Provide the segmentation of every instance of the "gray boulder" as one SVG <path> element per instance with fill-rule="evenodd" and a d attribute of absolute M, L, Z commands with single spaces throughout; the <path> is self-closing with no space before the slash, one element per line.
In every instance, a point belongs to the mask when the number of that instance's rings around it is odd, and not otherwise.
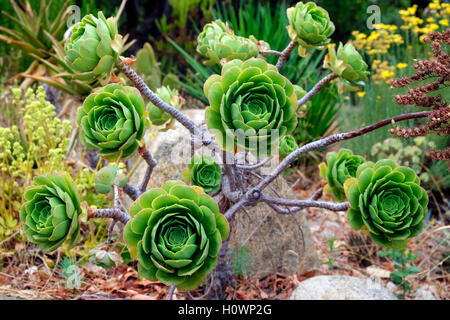
<path fill-rule="evenodd" d="M 396 296 L 392 294 L 389 290 L 377 283 L 369 279 L 365 279 L 348 276 L 315 276 L 299 283 L 298 287 L 291 294 L 290 300 L 398 300 Z"/>

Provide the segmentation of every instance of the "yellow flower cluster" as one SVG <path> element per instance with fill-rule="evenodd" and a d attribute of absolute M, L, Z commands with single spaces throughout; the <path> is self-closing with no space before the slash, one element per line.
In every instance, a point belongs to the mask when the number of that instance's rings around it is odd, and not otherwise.
<path fill-rule="evenodd" d="M 439 0 L 434 0 L 428 5 L 429 11 L 429 16 L 425 20 L 426 23 L 424 24 L 424 20 L 416 16 L 417 5 L 413 5 L 413 6 L 404 10 L 399 11 L 401 17 L 405 24 L 401 28 L 405 30 L 412 30 L 412 32 L 416 34 L 420 34 L 420 40 L 423 41 L 423 38 L 429 33 L 435 31 L 442 31 L 444 28 L 449 26 L 450 8 L 450 4 L 443 2 Z"/>
<path fill-rule="evenodd" d="M 364 50 L 369 56 L 382 54 L 386 54 L 393 44 L 404 44 L 404 39 L 398 31 L 411 32 L 420 36 L 419 38 L 422 42 L 426 34 L 437 30 L 441 31 L 449 26 L 450 10 L 450 4 L 437 0 L 433 0 L 429 5 L 429 9 L 425 10 L 427 17 L 423 19 L 417 16 L 418 5 L 414 5 L 404 10 L 398 10 L 403 23 L 399 28 L 394 25 L 389 25 L 381 23 L 374 26 L 375 30 L 371 31 L 369 35 L 356 30 L 352 32 L 354 39 L 350 40 L 357 50 Z"/>
<path fill-rule="evenodd" d="M 382 82 L 388 83 L 389 84 L 394 78 L 395 72 L 394 74 L 395 67 L 393 66 L 389 66 L 388 61 L 374 60 L 372 66 L 372 70 L 374 70 L 374 74 L 372 76 L 372 80 L 373 80 L 375 84 L 379 84 Z"/>
<path fill-rule="evenodd" d="M 375 29 L 368 35 L 367 35 L 356 30 L 356 31 L 351 32 L 355 39 L 351 41 L 357 50 L 364 50 L 368 55 L 383 54 L 387 53 L 392 44 L 403 44 L 404 42 L 401 36 L 395 33 L 398 27 L 394 25 L 387 25 L 382 23 L 380 24 L 374 25 Z"/>

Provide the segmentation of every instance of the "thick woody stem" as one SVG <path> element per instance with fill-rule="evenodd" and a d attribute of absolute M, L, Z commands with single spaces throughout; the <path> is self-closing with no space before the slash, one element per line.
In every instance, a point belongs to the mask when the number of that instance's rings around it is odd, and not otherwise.
<path fill-rule="evenodd" d="M 279 71 L 281 69 L 282 65 L 286 62 L 289 57 L 289 56 L 292 51 L 297 45 L 298 43 L 294 41 L 291 41 L 285 49 L 281 52 L 280 57 L 276 65 L 276 67 Z"/>
<path fill-rule="evenodd" d="M 142 193 L 140 189 L 137 187 L 133 185 L 127 183 L 123 188 L 124 193 L 128 195 L 133 201 L 137 199 Z"/>
<path fill-rule="evenodd" d="M 263 194 L 260 199 L 265 202 L 284 206 L 297 207 L 302 208 L 311 207 L 322 208 L 334 211 L 343 211 L 349 208 L 349 202 L 338 203 L 334 203 L 322 201 L 308 200 L 285 199 L 277 198 L 270 197 Z"/>
<path fill-rule="evenodd" d="M 181 112 L 177 109 L 171 106 L 162 100 L 150 89 L 139 75 L 129 66 L 122 61 L 120 61 L 116 64 L 120 71 L 124 73 L 133 83 L 136 88 L 140 91 L 143 96 L 147 98 L 156 106 L 162 110 L 170 114 L 185 127 L 194 135 L 201 138 L 204 144 L 208 144 L 211 142 L 203 140 L 202 132 L 194 123 L 194 122 L 187 117 Z"/>
<path fill-rule="evenodd" d="M 126 224 L 131 218 L 128 214 L 119 209 L 115 208 L 103 209 L 93 209 L 89 207 L 88 208 L 88 219 L 95 218 L 111 218 L 124 224 Z"/>
<path fill-rule="evenodd" d="M 244 165 L 236 164 L 236 167 L 240 169 L 247 170 L 253 170 L 263 166 L 272 159 L 272 157 L 268 157 L 258 163 L 251 165 Z"/>
<path fill-rule="evenodd" d="M 261 50 L 259 53 L 263 55 L 269 55 L 271 54 L 281 56 L 282 54 L 282 52 L 274 50 Z"/>
<path fill-rule="evenodd" d="M 333 73 L 330 73 L 318 82 L 315 85 L 309 92 L 298 101 L 297 109 L 299 108 L 303 105 L 319 92 L 325 85 L 334 79 L 338 77 L 339 76 Z"/>
<path fill-rule="evenodd" d="M 171 300 L 173 299 L 173 295 L 176 287 L 177 286 L 171 285 L 169 288 L 167 299 L 167 300 Z"/>
<path fill-rule="evenodd" d="M 139 152 L 142 157 L 147 164 L 148 165 L 147 169 L 140 186 L 139 189 L 141 193 L 145 192 L 149 181 L 151 177 L 154 168 L 157 164 L 157 163 L 156 159 L 154 159 L 148 149 L 144 146 L 139 148 Z"/>
<path fill-rule="evenodd" d="M 269 175 L 253 189 L 261 192 L 261 191 L 288 167 L 293 162 L 300 156 L 305 153 L 345 140 L 351 139 L 367 133 L 394 122 L 411 119 L 427 117 L 431 111 L 423 111 L 425 112 L 410 113 L 401 115 L 386 119 L 363 128 L 353 131 L 331 135 L 325 138 L 306 144 L 290 154 L 280 163 L 273 173 Z"/>

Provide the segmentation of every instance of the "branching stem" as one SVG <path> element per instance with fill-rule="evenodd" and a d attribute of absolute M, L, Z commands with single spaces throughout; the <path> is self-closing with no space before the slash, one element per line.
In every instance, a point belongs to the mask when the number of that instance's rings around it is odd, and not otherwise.
<path fill-rule="evenodd" d="M 276 67 L 279 71 L 281 69 L 282 65 L 286 62 L 294 48 L 298 45 L 298 43 L 294 41 L 291 41 L 285 49 L 280 53 L 280 57 L 276 65 Z"/>
<path fill-rule="evenodd" d="M 313 97 L 328 83 L 334 79 L 338 77 L 339 76 L 333 73 L 330 73 L 314 85 L 314 87 L 298 101 L 297 110 L 308 101 Z"/>

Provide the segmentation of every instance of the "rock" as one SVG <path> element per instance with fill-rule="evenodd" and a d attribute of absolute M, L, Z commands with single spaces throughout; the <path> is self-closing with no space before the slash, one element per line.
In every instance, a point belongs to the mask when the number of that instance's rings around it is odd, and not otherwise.
<path fill-rule="evenodd" d="M 427 285 L 425 285 L 416 290 L 416 291 L 413 295 L 414 299 L 419 300 L 441 300 L 439 295 L 434 287 Z"/>
<path fill-rule="evenodd" d="M 371 265 L 372 266 L 367 267 L 366 270 L 367 273 L 373 276 L 381 278 L 390 278 L 390 271 Z"/>
<path fill-rule="evenodd" d="M 397 300 L 397 297 L 385 288 L 369 279 L 365 279 L 348 276 L 315 276 L 299 283 L 298 287 L 291 294 L 290 300 Z"/>
<path fill-rule="evenodd" d="M 305 212 L 301 211 L 293 215 L 281 215 L 276 213 L 263 203 L 253 207 L 246 208 L 246 212 L 240 211 L 234 218 L 231 224 L 232 228 L 230 236 L 230 253 L 241 266 L 239 271 L 245 271 L 243 276 L 260 277 L 275 273 L 291 274 L 296 273 L 300 274 L 315 268 L 318 264 L 318 258 L 315 250 L 311 233 L 306 223 Z M 159 133 L 147 141 L 147 145 L 154 158 L 158 161 L 149 184 L 147 188 L 159 187 L 166 181 L 172 179 L 181 180 L 181 173 L 187 166 L 191 158 L 190 133 L 180 123 L 174 122 L 174 129 Z M 294 199 L 295 195 L 285 180 L 280 177 L 272 184 L 277 192 L 284 197 Z M 204 110 L 200 109 L 183 110 L 188 117 L 198 124 L 204 123 Z M 138 185 L 147 167 L 142 160 L 129 180 L 131 184 Z M 272 162 L 265 167 L 261 174 L 267 174 Z M 267 187 L 267 194 L 271 196 L 277 196 Z M 201 151 L 211 153 L 204 147 Z M 134 163 L 129 163 L 130 169 Z M 218 202 L 220 196 L 216 198 Z"/>

